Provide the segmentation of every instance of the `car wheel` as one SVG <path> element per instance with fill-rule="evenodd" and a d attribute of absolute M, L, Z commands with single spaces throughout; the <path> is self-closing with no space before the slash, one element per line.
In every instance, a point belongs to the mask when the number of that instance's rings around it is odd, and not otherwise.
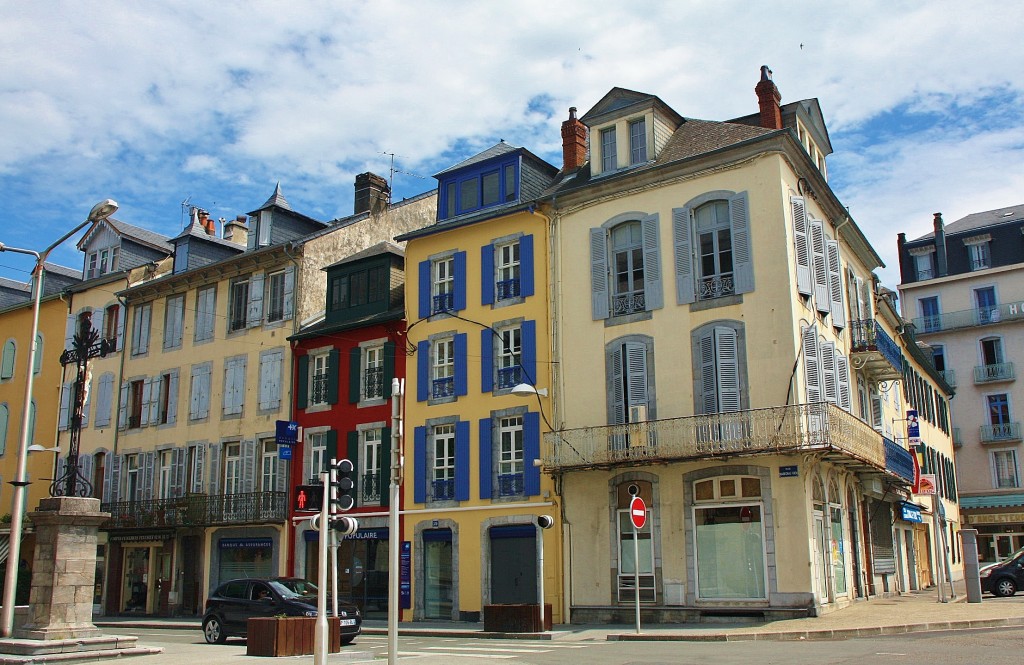
<path fill-rule="evenodd" d="M 1002 578 L 995 583 L 994 590 L 995 595 L 1002 597 L 1010 597 L 1014 595 L 1016 591 L 1016 584 L 1011 578 Z"/>
<path fill-rule="evenodd" d="M 206 642 L 212 644 L 222 644 L 226 641 L 227 635 L 219 618 L 215 617 L 208 617 L 203 624 L 203 631 Z"/>
<path fill-rule="evenodd" d="M 341 646 L 346 646 L 350 644 L 354 641 L 355 637 L 354 635 L 352 636 L 342 636 L 340 642 Z"/>

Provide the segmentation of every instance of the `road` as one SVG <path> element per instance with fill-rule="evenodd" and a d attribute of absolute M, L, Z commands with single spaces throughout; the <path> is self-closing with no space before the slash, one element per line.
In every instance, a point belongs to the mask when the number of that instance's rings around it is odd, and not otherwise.
<path fill-rule="evenodd" d="M 1024 628 L 1005 628 L 907 634 L 889 637 L 828 641 L 780 642 L 623 642 L 555 640 L 550 641 L 467 639 L 409 636 L 399 636 L 399 660 L 410 665 L 483 665 L 488 661 L 513 665 L 558 665 L 581 663 L 588 665 L 736 665 L 750 663 L 761 665 L 1019 665 L 1024 661 Z M 163 647 L 165 653 L 118 661 L 124 665 L 213 665 L 228 662 L 250 661 L 268 665 L 268 659 L 245 656 L 245 640 L 230 640 L 226 645 L 207 645 L 198 630 L 168 629 L 134 629 L 129 633 L 138 635 L 140 644 Z M 362 636 L 339 654 L 330 655 L 327 661 L 333 665 L 387 662 L 387 639 L 383 636 Z M 287 658 L 287 663 L 312 662 L 312 656 Z"/>

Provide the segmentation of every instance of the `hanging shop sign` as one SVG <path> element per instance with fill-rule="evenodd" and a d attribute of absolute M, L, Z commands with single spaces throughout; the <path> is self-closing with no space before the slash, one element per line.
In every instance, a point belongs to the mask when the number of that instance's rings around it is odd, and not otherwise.
<path fill-rule="evenodd" d="M 924 520 L 920 507 L 915 504 L 906 502 L 900 502 L 900 515 L 902 520 L 915 523 L 922 523 Z"/>

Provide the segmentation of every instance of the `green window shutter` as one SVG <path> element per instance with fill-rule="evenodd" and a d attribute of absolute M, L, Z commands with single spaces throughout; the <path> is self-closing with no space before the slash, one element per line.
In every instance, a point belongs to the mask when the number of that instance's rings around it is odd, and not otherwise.
<path fill-rule="evenodd" d="M 338 459 L 338 454 L 337 431 L 331 428 L 326 434 L 326 460 L 334 459 Z M 318 474 L 324 469 L 311 469 L 314 473 Z"/>
<path fill-rule="evenodd" d="M 361 349 L 358 345 L 350 349 L 349 358 L 349 403 L 354 404 L 358 403 L 361 398 Z"/>
<path fill-rule="evenodd" d="M 347 457 L 351 462 L 353 466 L 352 478 L 353 480 L 353 487 L 350 493 L 354 500 L 354 506 L 359 504 L 360 489 L 363 484 L 363 479 L 360 471 L 359 458 L 359 432 L 355 431 L 351 431 L 347 433 Z"/>
<path fill-rule="evenodd" d="M 377 472 L 380 501 L 380 506 L 389 506 L 390 500 L 390 475 L 392 432 L 391 428 L 382 428 L 382 435 L 379 468 Z"/>
<path fill-rule="evenodd" d="M 340 351 L 333 347 L 329 353 L 328 366 L 328 403 L 334 405 L 338 403 L 340 360 Z"/>
<path fill-rule="evenodd" d="M 395 376 L 396 343 L 389 341 L 384 343 L 384 389 L 385 395 L 391 396 L 391 388 L 392 382 Z"/>
<path fill-rule="evenodd" d="M 306 409 L 308 402 L 309 356 L 303 355 L 298 358 L 298 364 L 296 387 L 296 392 L 297 408 L 302 409 Z"/>

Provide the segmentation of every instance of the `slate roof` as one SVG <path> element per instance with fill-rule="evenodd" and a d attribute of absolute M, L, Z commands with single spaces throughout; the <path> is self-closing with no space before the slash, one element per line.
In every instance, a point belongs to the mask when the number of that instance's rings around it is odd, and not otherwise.
<path fill-rule="evenodd" d="M 47 273 L 52 273 L 61 275 L 69 278 L 81 280 L 84 278 L 81 270 L 71 268 L 57 264 L 48 262 L 44 264 L 44 268 Z"/>
<path fill-rule="evenodd" d="M 291 207 L 283 195 L 280 182 L 278 182 L 273 193 L 264 204 L 256 210 L 262 210 L 274 206 L 291 211 Z"/>
<path fill-rule="evenodd" d="M 12 289 L 13 290 L 23 291 L 28 295 L 31 291 L 31 287 L 30 283 L 13 280 L 8 278 L 0 277 L 0 288 Z"/>
<path fill-rule="evenodd" d="M 321 268 L 324 270 L 354 262 L 362 259 L 390 253 L 404 259 L 405 254 L 403 249 L 397 245 L 388 241 L 383 241 L 372 246 L 340 260 L 328 266 Z"/>
<path fill-rule="evenodd" d="M 325 318 L 304 328 L 285 339 L 290 341 L 304 339 L 367 326 L 383 322 L 404 320 L 405 316 L 404 306 L 366 315 L 362 318 L 340 322 L 328 322 Z"/>
<path fill-rule="evenodd" d="M 946 235 L 968 232 L 1000 224 L 1024 221 L 1024 204 L 970 214 L 949 224 L 944 224 L 944 231 Z M 915 241 L 934 239 L 934 230 L 914 240 Z"/>
<path fill-rule="evenodd" d="M 126 236 L 137 241 L 170 254 L 173 252 L 173 248 L 168 237 L 158 233 L 109 217 L 99 222 L 100 224 L 107 223 L 122 237 Z M 86 237 L 92 234 L 91 230 Z"/>
<path fill-rule="evenodd" d="M 459 163 L 441 171 L 433 176 L 436 178 L 447 173 L 458 170 L 487 160 L 495 157 L 515 152 L 521 149 L 510 145 L 501 140 L 499 143 Z"/>
<path fill-rule="evenodd" d="M 246 247 L 214 235 L 209 235 L 203 227 L 196 220 L 192 220 L 174 239 L 175 240 L 188 236 L 196 238 L 196 239 L 229 248 L 239 252 L 245 251 Z"/>

